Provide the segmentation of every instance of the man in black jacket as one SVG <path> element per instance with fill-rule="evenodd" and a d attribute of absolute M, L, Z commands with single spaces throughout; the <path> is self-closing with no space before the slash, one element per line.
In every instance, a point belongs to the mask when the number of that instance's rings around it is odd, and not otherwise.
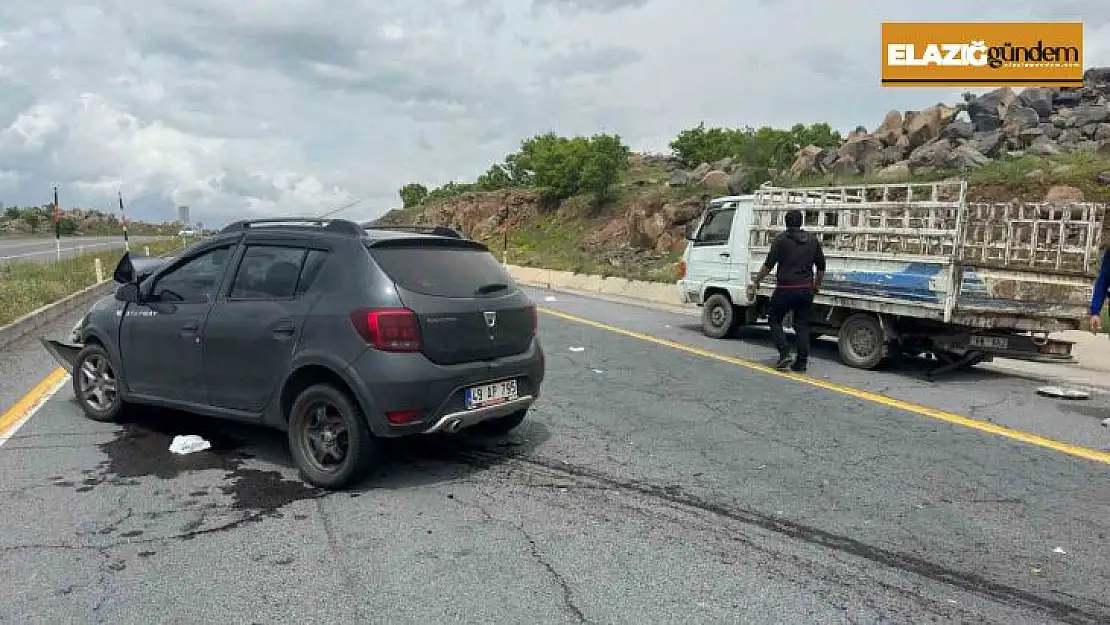
<path fill-rule="evenodd" d="M 790 368 L 795 371 L 804 372 L 807 368 L 810 346 L 810 328 L 813 298 L 820 289 L 826 267 L 822 245 L 814 235 L 802 229 L 803 217 L 799 210 L 790 210 L 785 216 L 786 231 L 776 236 L 772 242 L 765 262 L 754 279 L 754 290 L 758 290 L 761 281 L 777 266 L 775 289 L 770 302 L 769 318 L 773 341 L 779 353 L 776 369 L 783 370 L 790 366 L 792 361 L 783 328 L 783 319 L 788 311 L 793 311 L 793 326 L 797 340 L 797 357 Z"/>

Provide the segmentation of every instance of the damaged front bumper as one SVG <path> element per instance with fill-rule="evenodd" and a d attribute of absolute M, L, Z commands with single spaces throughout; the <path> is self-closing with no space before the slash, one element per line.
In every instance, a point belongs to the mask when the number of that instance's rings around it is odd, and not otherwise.
<path fill-rule="evenodd" d="M 79 343 L 71 341 L 63 341 L 55 339 L 49 339 L 45 337 L 41 337 L 40 342 L 46 350 L 62 368 L 72 375 L 77 356 L 83 347 L 83 345 Z"/>

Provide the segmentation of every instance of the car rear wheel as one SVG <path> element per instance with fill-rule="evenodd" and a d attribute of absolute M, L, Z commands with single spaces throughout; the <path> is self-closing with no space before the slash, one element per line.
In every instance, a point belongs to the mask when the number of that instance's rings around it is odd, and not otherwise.
<path fill-rule="evenodd" d="M 315 486 L 330 489 L 341 489 L 365 477 L 374 466 L 381 462 L 382 454 L 381 442 L 371 434 L 361 410 L 344 392 L 330 384 L 317 384 L 302 391 L 293 404 L 288 422 L 288 435 L 290 450 L 304 480 Z"/>
<path fill-rule="evenodd" d="M 471 432 L 480 436 L 499 436 L 507 434 L 523 423 L 528 411 L 527 409 L 523 409 L 506 416 L 481 422 L 470 428 Z"/>
<path fill-rule="evenodd" d="M 119 383 L 115 368 L 106 350 L 98 344 L 91 344 L 84 347 L 78 354 L 74 362 L 72 379 L 75 396 L 85 415 L 90 419 L 100 422 L 111 422 L 117 420 L 122 412 L 124 405 L 119 392 Z"/>

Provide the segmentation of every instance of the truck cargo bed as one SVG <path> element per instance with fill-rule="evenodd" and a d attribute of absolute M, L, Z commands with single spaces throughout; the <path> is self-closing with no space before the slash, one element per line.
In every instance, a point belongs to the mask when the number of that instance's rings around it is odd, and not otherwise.
<path fill-rule="evenodd" d="M 782 230 L 784 212 L 795 208 L 804 211 L 806 229 L 821 237 L 829 267 L 818 303 L 926 319 L 969 327 L 1048 332 L 1079 328 L 1086 320 L 1093 281 L 1098 271 L 1105 205 L 1093 203 L 968 203 L 965 180 L 933 183 L 870 185 L 817 188 L 762 188 L 756 192 L 749 246 L 752 272 L 761 264 L 772 238 Z"/>

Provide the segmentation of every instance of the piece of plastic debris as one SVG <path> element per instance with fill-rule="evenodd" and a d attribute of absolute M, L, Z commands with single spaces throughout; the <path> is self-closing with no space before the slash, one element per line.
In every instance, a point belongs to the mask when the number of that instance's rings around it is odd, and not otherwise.
<path fill-rule="evenodd" d="M 1043 575 L 1043 569 L 1039 567 L 1031 567 L 1030 571 L 1031 575 L 1036 576 L 1038 577 Z"/>
<path fill-rule="evenodd" d="M 593 372 L 597 374 L 600 374 L 605 373 L 602 370 L 598 369 L 592 369 Z"/>
<path fill-rule="evenodd" d="M 573 346 L 569 348 L 569 351 L 574 352 L 582 352 L 586 350 L 584 349 L 586 348 L 582 347 Z"/>
<path fill-rule="evenodd" d="M 1037 389 L 1036 393 L 1041 396 L 1071 400 L 1085 400 L 1090 398 L 1090 393 L 1076 388 L 1053 386 L 1045 386 Z"/>
<path fill-rule="evenodd" d="M 1106 418 L 1108 419 L 1104 419 L 1101 423 L 1102 426 L 1106 427 L 1110 427 L 1110 418 Z"/>
<path fill-rule="evenodd" d="M 543 301 L 549 302 L 553 302 L 557 301 L 556 297 L 552 296 L 546 296 Z"/>
<path fill-rule="evenodd" d="M 193 435 L 179 435 L 174 437 L 169 448 L 172 453 L 183 455 L 210 449 L 211 445 L 208 441 L 199 436 Z"/>
<path fill-rule="evenodd" d="M 1059 547 L 1055 547 L 1057 548 L 1054 548 L 1053 552 L 1057 554 L 1066 554 L 1066 552 L 1063 548 Z"/>

